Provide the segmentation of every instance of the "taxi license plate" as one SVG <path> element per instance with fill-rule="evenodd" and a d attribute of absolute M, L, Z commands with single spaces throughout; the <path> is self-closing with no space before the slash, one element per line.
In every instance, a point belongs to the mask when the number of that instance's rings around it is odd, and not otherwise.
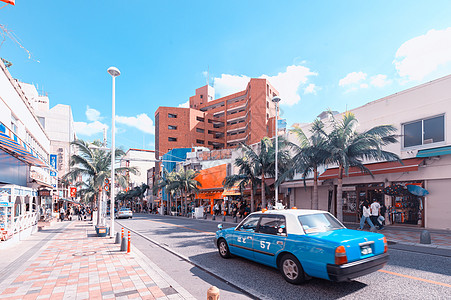
<path fill-rule="evenodd" d="M 372 253 L 372 249 L 370 245 L 364 245 L 360 247 L 361 251 L 361 255 L 367 255 Z"/>

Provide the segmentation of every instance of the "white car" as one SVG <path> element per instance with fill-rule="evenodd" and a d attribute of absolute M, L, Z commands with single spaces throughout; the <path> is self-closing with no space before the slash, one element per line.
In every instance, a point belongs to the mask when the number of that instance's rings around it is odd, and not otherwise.
<path fill-rule="evenodd" d="M 116 214 L 116 218 L 132 218 L 133 216 L 133 215 L 132 211 L 128 208 L 121 208 Z"/>

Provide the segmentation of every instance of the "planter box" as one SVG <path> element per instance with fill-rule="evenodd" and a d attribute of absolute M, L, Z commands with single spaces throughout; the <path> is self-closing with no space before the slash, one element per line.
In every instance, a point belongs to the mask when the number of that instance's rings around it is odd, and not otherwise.
<path fill-rule="evenodd" d="M 109 233 L 109 227 L 103 226 L 95 226 L 96 233 L 98 237 L 106 237 Z"/>

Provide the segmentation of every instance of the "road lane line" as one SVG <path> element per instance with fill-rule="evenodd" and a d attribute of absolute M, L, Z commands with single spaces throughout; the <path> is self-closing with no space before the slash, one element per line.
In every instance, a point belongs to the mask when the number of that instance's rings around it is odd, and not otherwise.
<path fill-rule="evenodd" d="M 384 270 L 379 270 L 379 272 L 383 272 L 389 274 L 401 277 L 403 277 L 411 279 L 425 282 L 443 286 L 451 288 L 451 285 L 449 284 L 444 283 L 430 280 L 412 276 L 398 273 Z"/>
<path fill-rule="evenodd" d="M 186 229 L 199 232 L 204 233 L 210 234 L 211 235 L 215 235 L 215 233 L 209 232 L 204 231 L 190 228 L 184 226 L 178 225 L 173 224 L 159 221 L 147 220 L 151 222 L 164 224 L 172 226 Z"/>

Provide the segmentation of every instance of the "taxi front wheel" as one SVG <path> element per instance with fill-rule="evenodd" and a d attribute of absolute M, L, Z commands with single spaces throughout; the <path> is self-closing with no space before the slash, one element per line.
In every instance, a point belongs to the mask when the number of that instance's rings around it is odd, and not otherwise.
<path fill-rule="evenodd" d="M 230 258 L 231 256 L 227 243 L 224 239 L 220 239 L 218 243 L 218 247 L 219 253 L 222 258 Z"/>
<path fill-rule="evenodd" d="M 305 282 L 306 278 L 304 271 L 300 263 L 296 257 L 291 254 L 285 254 L 281 259 L 280 261 L 279 268 L 282 275 L 287 282 L 294 284 L 300 284 L 304 282 Z"/>

